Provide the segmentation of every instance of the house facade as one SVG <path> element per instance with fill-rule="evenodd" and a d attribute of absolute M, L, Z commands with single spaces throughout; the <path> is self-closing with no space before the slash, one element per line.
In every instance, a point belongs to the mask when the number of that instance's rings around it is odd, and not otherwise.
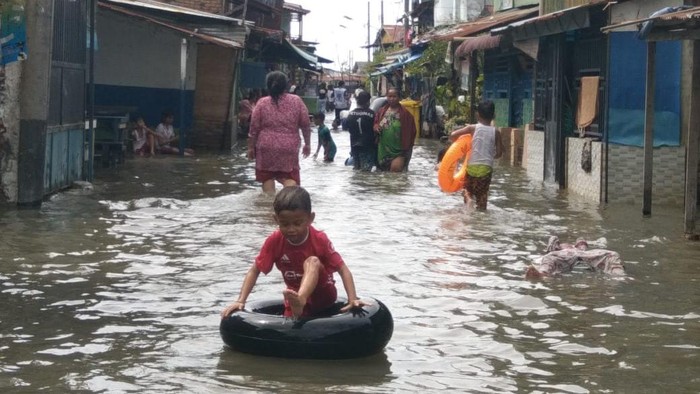
<path fill-rule="evenodd" d="M 239 60 L 246 38 L 246 25 L 238 19 L 163 3 L 151 2 L 125 2 L 118 0 L 99 1 L 97 16 L 98 46 L 95 57 L 95 104 L 100 116 L 125 116 L 129 118 L 140 116 L 153 128 L 160 122 L 162 112 L 174 114 L 176 131 L 195 149 L 220 150 L 230 149 L 234 140 L 235 108 L 233 102 L 235 95 L 234 83 Z"/>
<path fill-rule="evenodd" d="M 88 24 L 88 2 L 57 0 L 49 2 L 29 0 L 3 2 L 0 6 L 2 53 L 0 65 L 0 181 L 0 204 L 39 205 L 46 195 L 71 185 L 74 181 L 84 179 L 86 172 L 85 153 L 85 90 L 87 75 L 86 33 Z"/>

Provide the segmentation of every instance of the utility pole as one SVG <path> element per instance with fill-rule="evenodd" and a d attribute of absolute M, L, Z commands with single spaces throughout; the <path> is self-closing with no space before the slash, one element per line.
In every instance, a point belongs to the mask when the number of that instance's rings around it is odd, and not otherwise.
<path fill-rule="evenodd" d="M 368 0 L 367 7 L 367 63 L 371 62 L 370 53 L 370 44 L 371 46 L 370 39 L 370 3 Z"/>
<path fill-rule="evenodd" d="M 381 0 L 381 11 L 380 18 L 381 28 L 383 28 L 384 24 L 384 2 L 385 1 Z"/>
<path fill-rule="evenodd" d="M 409 28 L 409 12 L 410 12 L 409 8 L 410 0 L 404 0 L 404 46 L 407 47 L 408 45 L 408 40 L 407 40 Z"/>

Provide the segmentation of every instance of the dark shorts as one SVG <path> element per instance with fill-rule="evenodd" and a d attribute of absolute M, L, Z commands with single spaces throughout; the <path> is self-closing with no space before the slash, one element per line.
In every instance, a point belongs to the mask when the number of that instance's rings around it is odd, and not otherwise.
<path fill-rule="evenodd" d="M 469 195 L 469 197 L 475 200 L 476 206 L 479 209 L 485 210 L 487 206 L 488 194 L 492 177 L 492 172 L 487 175 L 482 177 L 477 177 L 467 176 L 465 184 L 465 189 Z"/>
<path fill-rule="evenodd" d="M 256 169 L 255 171 L 256 177 L 256 181 L 263 182 L 270 180 L 275 180 L 280 183 L 282 183 L 286 180 L 291 179 L 295 181 L 300 186 L 300 173 L 299 169 L 292 170 L 291 172 L 273 171 L 268 171 Z"/>
<path fill-rule="evenodd" d="M 371 147 L 368 148 L 364 147 L 355 147 L 355 150 L 353 154 L 353 167 L 355 170 L 370 171 L 376 164 L 377 158 L 377 154 L 376 150 Z"/>

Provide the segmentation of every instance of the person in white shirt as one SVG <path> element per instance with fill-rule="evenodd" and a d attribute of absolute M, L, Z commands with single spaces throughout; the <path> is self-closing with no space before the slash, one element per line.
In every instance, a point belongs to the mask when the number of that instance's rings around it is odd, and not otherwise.
<path fill-rule="evenodd" d="M 349 109 L 349 100 L 348 93 L 345 87 L 344 88 L 345 82 L 341 80 L 338 84 L 338 87 L 333 90 L 333 96 L 335 111 L 335 118 L 337 122 L 340 122 L 341 116 L 341 111 Z"/>
<path fill-rule="evenodd" d="M 489 100 L 480 102 L 477 108 L 477 115 L 478 123 L 474 125 L 469 125 L 450 134 L 450 140 L 454 142 L 463 135 L 472 134 L 471 152 L 468 161 L 464 197 L 465 203 L 475 200 L 477 209 L 485 211 L 487 207 L 488 195 L 494 164 L 494 159 L 501 158 L 504 148 L 499 130 L 492 125 L 495 114 L 495 104 Z"/>
<path fill-rule="evenodd" d="M 174 116 L 168 112 L 164 112 L 161 117 L 161 123 L 156 127 L 155 134 L 155 152 L 167 154 L 179 154 L 180 152 L 179 148 L 170 145 L 178 142 L 178 136 L 175 135 L 173 126 Z M 184 156 L 191 156 L 195 153 L 192 149 L 186 148 L 184 152 Z"/>

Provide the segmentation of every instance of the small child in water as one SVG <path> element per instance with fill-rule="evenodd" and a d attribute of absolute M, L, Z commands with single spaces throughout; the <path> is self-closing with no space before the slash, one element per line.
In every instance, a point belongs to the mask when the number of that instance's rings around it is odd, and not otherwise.
<path fill-rule="evenodd" d="M 337 151 L 337 148 L 334 142 L 329 129 L 324 123 L 326 113 L 320 112 L 314 115 L 314 122 L 318 129 L 318 146 L 313 158 L 316 159 L 322 146 L 324 149 L 324 155 L 323 162 L 333 162 Z"/>
<path fill-rule="evenodd" d="M 333 306 L 337 298 L 337 292 L 333 276 L 334 272 L 338 272 L 347 294 L 348 303 L 340 312 L 369 305 L 357 297 L 353 277 L 349 269 L 324 233 L 315 229 L 311 224 L 316 214 L 312 211 L 309 193 L 300 186 L 289 186 L 282 189 L 277 195 L 274 202 L 274 218 L 280 228 L 267 238 L 260 252 L 245 277 L 238 299 L 223 310 L 221 314 L 222 320 L 234 312 L 243 309 L 246 301 L 254 286 L 260 273 L 269 274 L 274 264 L 282 274 L 286 287 L 283 292 L 285 308 L 284 316 L 296 318 L 314 316 Z"/>
<path fill-rule="evenodd" d="M 477 111 L 478 124 L 469 125 L 461 129 L 453 131 L 450 135 L 450 141 L 455 142 L 461 135 L 473 134 L 471 151 L 467 165 L 467 178 L 465 184 L 465 203 L 475 199 L 477 210 L 487 210 L 488 194 L 491 181 L 495 159 L 500 158 L 504 150 L 499 130 L 492 125 L 495 114 L 495 106 L 492 101 L 486 100 L 478 104 Z"/>

